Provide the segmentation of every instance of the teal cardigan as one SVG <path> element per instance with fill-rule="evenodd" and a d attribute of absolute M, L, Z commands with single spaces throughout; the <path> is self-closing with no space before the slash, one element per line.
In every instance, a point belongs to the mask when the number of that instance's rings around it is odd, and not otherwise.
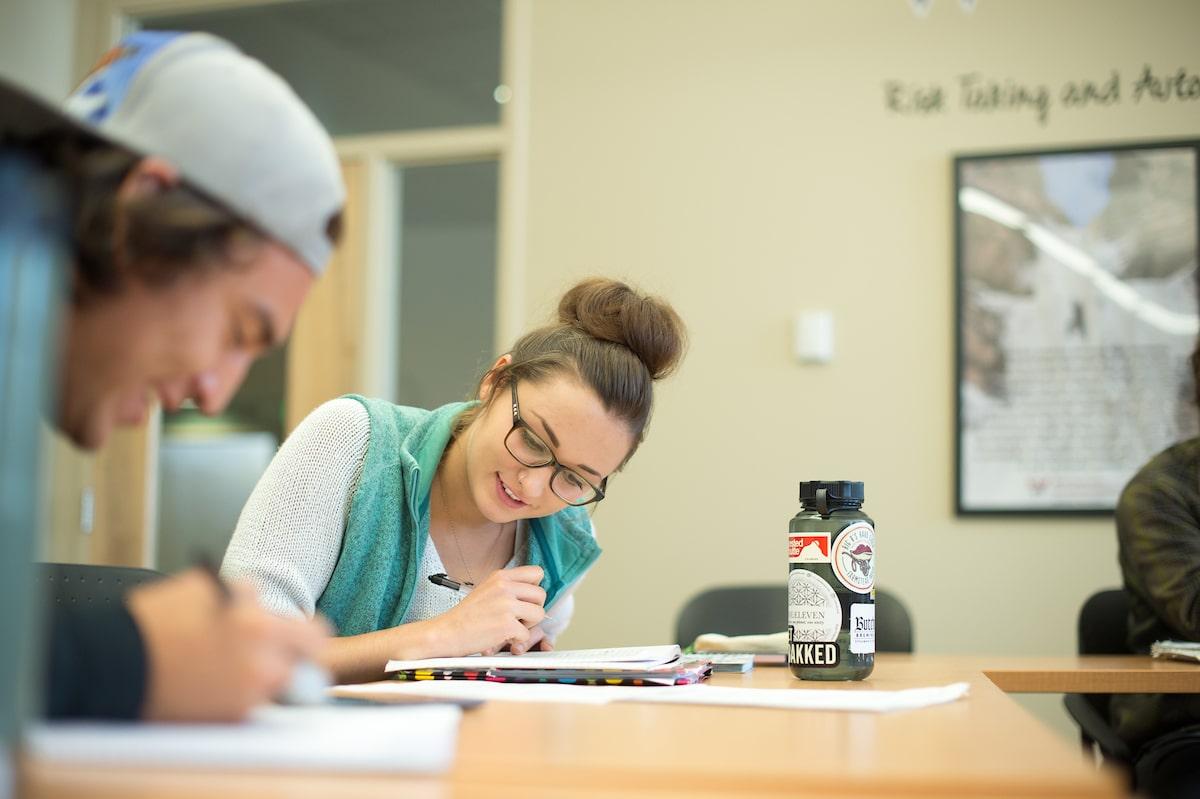
<path fill-rule="evenodd" d="M 361 475 L 352 499 L 338 560 L 326 587 L 317 602 L 317 609 L 333 624 L 339 635 L 350 636 L 397 626 L 403 621 L 416 587 L 429 529 L 429 502 L 433 477 L 449 440 L 456 417 L 473 403 L 453 403 L 431 411 L 401 406 L 381 400 L 348 395 L 366 407 L 371 431 Z M 567 507 L 550 516 L 528 520 L 529 541 L 527 563 L 542 566 L 548 608 L 600 557 L 588 514 L 583 508 Z"/>

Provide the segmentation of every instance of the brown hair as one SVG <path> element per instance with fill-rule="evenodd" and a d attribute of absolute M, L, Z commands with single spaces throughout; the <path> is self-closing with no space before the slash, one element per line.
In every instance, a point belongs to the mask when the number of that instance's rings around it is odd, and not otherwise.
<path fill-rule="evenodd" d="M 528 332 L 516 342 L 511 351 L 512 361 L 481 377 L 480 389 L 489 378 L 493 384 L 487 403 L 461 414 L 455 429 L 459 433 L 514 380 L 537 381 L 562 373 L 573 374 L 598 395 L 606 410 L 627 423 L 634 441 L 625 461 L 630 458 L 643 439 L 653 407 L 653 382 L 668 375 L 678 366 L 686 346 L 686 330 L 680 317 L 669 304 L 658 298 L 642 295 L 623 282 L 602 278 L 590 278 L 575 285 L 560 299 L 555 323 Z"/>
<path fill-rule="evenodd" d="M 185 275 L 199 275 L 217 268 L 235 267 L 246 262 L 241 254 L 267 240 L 267 234 L 183 180 L 156 194 L 120 203 L 116 194 L 122 182 L 142 157 L 111 144 L 75 137 L 38 141 L 44 158 L 64 169 L 67 191 L 75 206 L 72 236 L 75 275 L 73 300 L 78 303 L 118 292 L 130 277 L 152 287 L 165 287 Z M 329 220 L 328 232 L 335 244 L 341 231 L 340 213 Z"/>

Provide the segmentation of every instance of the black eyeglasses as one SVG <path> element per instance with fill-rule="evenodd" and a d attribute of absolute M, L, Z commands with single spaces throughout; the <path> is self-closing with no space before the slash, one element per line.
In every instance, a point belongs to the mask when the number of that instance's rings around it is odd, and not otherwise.
<path fill-rule="evenodd" d="M 580 506 L 600 501 L 605 495 L 606 477 L 597 487 L 575 471 L 563 465 L 556 460 L 551 449 L 520 416 L 516 385 L 516 380 L 511 380 L 513 425 L 504 440 L 506 449 L 519 462 L 527 467 L 536 468 L 555 466 L 549 485 L 554 494 L 569 505 Z"/>

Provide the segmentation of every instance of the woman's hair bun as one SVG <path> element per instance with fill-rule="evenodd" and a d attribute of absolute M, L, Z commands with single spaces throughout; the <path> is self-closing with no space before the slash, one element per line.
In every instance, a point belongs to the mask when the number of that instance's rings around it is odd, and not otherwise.
<path fill-rule="evenodd" d="M 640 294 L 625 283 L 607 278 L 591 278 L 578 283 L 563 296 L 558 306 L 558 317 L 561 324 L 572 326 L 597 339 L 623 345 L 635 354 L 655 380 L 667 375 L 680 363 L 686 344 L 685 327 L 680 317 L 668 303 L 657 298 Z"/>

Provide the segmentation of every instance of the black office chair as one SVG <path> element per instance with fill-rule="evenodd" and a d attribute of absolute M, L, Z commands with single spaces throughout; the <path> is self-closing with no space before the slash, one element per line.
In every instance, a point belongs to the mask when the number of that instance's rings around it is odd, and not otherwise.
<path fill-rule="evenodd" d="M 1103 760 L 1124 770 L 1131 779 L 1131 787 L 1140 794 L 1165 799 L 1200 796 L 1200 785 L 1195 764 L 1200 758 L 1200 724 L 1188 726 L 1161 735 L 1144 744 L 1135 753 L 1117 736 L 1111 723 L 1108 694 L 1068 694 L 1063 698 L 1066 709 L 1080 728 L 1083 747 L 1090 757 L 1097 749 Z M 1126 638 L 1129 613 L 1128 596 L 1121 589 L 1109 589 L 1092 594 L 1081 608 L 1078 623 L 1078 651 L 1080 655 L 1131 654 Z"/>
<path fill-rule="evenodd" d="M 40 582 L 48 588 L 48 600 L 56 604 L 120 602 L 126 592 L 137 585 L 159 579 L 165 575 L 150 569 L 116 566 L 62 563 L 39 563 Z"/>
<path fill-rule="evenodd" d="M 697 636 L 704 633 L 718 633 L 726 635 L 740 635 L 777 633 L 787 629 L 787 585 L 741 585 L 706 589 L 690 599 L 678 615 L 676 626 L 676 640 L 682 646 L 690 646 Z M 876 652 L 913 652 L 913 625 L 907 608 L 893 593 L 876 588 L 875 610 L 876 618 Z"/>
<path fill-rule="evenodd" d="M 1132 654 L 1127 642 L 1129 603 L 1125 592 L 1120 589 L 1107 589 L 1095 593 L 1086 600 L 1079 614 L 1077 632 L 1077 650 L 1080 655 L 1111 655 Z M 1068 694 L 1064 696 L 1064 707 L 1080 728 L 1082 746 L 1089 755 L 1097 747 L 1103 759 L 1129 768 L 1131 753 L 1126 743 L 1115 734 L 1109 715 L 1109 694 Z"/>

